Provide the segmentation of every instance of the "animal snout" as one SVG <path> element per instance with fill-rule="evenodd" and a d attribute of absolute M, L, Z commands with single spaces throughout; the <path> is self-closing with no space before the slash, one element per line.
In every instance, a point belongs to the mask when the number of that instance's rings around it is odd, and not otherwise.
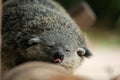
<path fill-rule="evenodd" d="M 56 51 L 58 52 L 54 52 L 53 57 L 54 62 L 57 63 L 61 63 L 62 62 L 64 58 L 64 54 L 62 52 Z"/>

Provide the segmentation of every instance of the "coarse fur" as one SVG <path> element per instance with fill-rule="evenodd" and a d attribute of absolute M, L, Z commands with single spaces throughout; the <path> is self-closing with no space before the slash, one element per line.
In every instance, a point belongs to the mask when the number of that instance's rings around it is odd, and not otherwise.
<path fill-rule="evenodd" d="M 64 60 L 60 63 L 55 63 L 59 65 L 60 65 L 69 70 L 73 70 L 80 65 L 81 62 L 83 61 L 84 57 L 89 57 L 91 54 L 89 50 L 87 48 L 85 39 L 82 33 L 79 28 L 62 7 L 57 3 L 51 0 L 8 0 L 7 2 L 3 4 L 2 26 L 2 65 L 3 70 L 8 70 L 21 63 L 29 61 L 44 61 L 48 62 L 53 63 L 52 54 L 53 56 L 52 52 L 59 48 L 62 54 L 63 52 L 64 54 Z M 82 52 L 77 54 L 79 52 L 79 48 L 83 48 L 85 50 L 85 54 L 81 56 Z"/>

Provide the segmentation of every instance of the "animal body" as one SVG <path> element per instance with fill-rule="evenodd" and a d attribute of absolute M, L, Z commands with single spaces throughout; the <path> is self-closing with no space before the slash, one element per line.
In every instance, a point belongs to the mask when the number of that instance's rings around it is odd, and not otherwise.
<path fill-rule="evenodd" d="M 85 57 L 89 57 L 91 54 L 89 50 L 86 45 L 86 42 L 84 36 L 79 28 L 62 7 L 57 3 L 51 0 L 7 0 L 3 5 L 2 25 L 2 65 L 3 71 L 8 70 L 16 66 L 25 62 L 32 61 L 43 61 L 57 64 L 61 66 L 62 66 L 68 70 L 73 70 L 80 65 L 84 58 Z"/>
<path fill-rule="evenodd" d="M 56 65 L 47 63 L 39 62 L 28 62 L 28 63 L 21 65 L 11 70 L 5 75 L 3 80 L 91 80 L 87 78 L 80 76 L 82 77 L 78 76 L 80 77 L 74 75 L 74 74 L 67 72 L 63 67 Z"/>

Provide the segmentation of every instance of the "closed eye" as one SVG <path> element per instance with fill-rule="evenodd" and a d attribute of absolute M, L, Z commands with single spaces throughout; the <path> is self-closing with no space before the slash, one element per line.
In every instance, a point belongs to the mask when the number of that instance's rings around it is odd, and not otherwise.
<path fill-rule="evenodd" d="M 64 51 L 68 52 L 72 51 L 67 49 Z"/>

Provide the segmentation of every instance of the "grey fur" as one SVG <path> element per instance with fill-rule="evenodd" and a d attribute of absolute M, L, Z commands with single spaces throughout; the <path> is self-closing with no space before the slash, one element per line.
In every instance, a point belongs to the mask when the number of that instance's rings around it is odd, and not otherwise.
<path fill-rule="evenodd" d="M 72 69 L 74 69 L 82 62 L 83 58 L 84 57 L 77 54 L 77 50 L 80 48 L 83 48 L 88 51 L 87 52 L 85 55 L 85 56 L 89 56 L 90 54 L 88 49 L 87 49 L 85 40 L 83 35 L 79 28 L 75 23 L 69 16 L 63 8 L 57 3 L 51 0 L 11 0 L 3 4 L 3 17 L 2 15 L 3 21 L 2 19 L 3 22 L 2 27 L 3 25 L 2 32 L 2 41 L 3 39 L 2 46 L 2 64 L 4 69 L 6 70 L 7 68 L 9 69 L 15 66 L 16 66 L 16 59 L 20 59 L 19 58 L 19 56 L 22 56 L 24 58 L 20 58 L 22 61 L 22 59 L 33 60 L 37 60 L 51 62 L 51 58 L 49 52 L 49 46 L 58 46 L 63 48 L 61 49 L 65 49 L 67 45 L 67 49 L 71 51 L 64 51 L 65 55 L 64 61 L 63 62 L 59 64 L 69 70 Z M 30 44 L 27 44 L 27 41 L 29 41 Z M 33 46 L 32 44 L 31 42 L 33 42 Z"/>

